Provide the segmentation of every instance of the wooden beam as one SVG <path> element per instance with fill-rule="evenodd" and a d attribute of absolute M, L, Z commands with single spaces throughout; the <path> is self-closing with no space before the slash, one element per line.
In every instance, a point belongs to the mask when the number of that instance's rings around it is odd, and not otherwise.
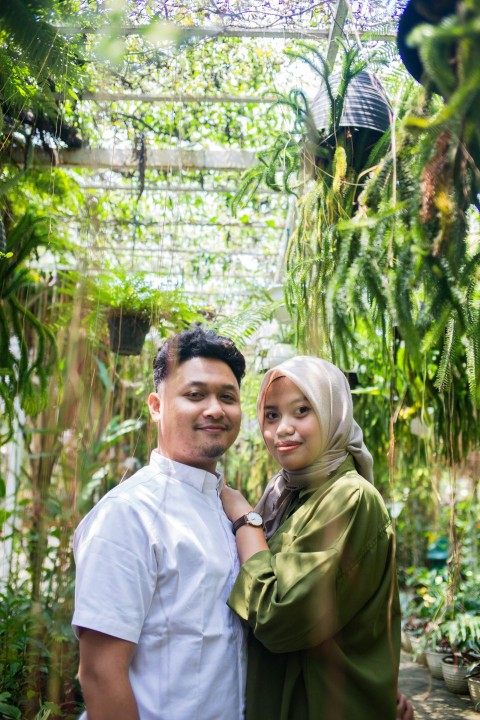
<path fill-rule="evenodd" d="M 162 220 L 156 221 L 143 219 L 137 221 L 133 219 L 123 218 L 114 218 L 101 221 L 103 226 L 121 226 L 130 225 L 144 228 L 155 227 L 173 228 L 178 227 L 218 227 L 231 229 L 232 228 L 239 229 L 258 228 L 274 230 L 283 230 L 285 226 L 285 221 L 277 223 L 273 226 L 264 222 L 257 221 L 245 222 L 222 220 L 216 221 L 204 221 L 187 219 L 183 220 Z M 59 217 L 60 220 L 71 223 L 74 222 L 83 223 L 83 218 L 77 218 Z"/>
<path fill-rule="evenodd" d="M 344 27 L 347 15 L 347 5 L 346 0 L 337 0 L 334 12 L 334 16 L 332 22 L 329 33 L 328 42 L 328 46 L 326 58 L 327 62 L 332 69 L 333 67 L 339 47 L 338 41 L 344 34 Z"/>
<path fill-rule="evenodd" d="M 86 92 L 82 94 L 81 100 L 85 100 L 99 102 L 116 102 L 169 103 L 201 103 L 224 104 L 230 103 L 235 104 L 270 104 L 276 101 L 279 97 L 271 95 L 258 96 L 224 95 L 210 95 L 174 94 L 162 94 L 126 93 L 104 92 L 99 91 L 97 92 Z"/>
<path fill-rule="evenodd" d="M 159 22 L 150 24 L 127 25 L 120 28 L 115 28 L 115 32 L 125 36 L 136 35 L 142 35 L 152 42 L 173 42 L 184 41 L 197 38 L 204 39 L 221 37 L 226 38 L 253 38 L 308 39 L 325 40 L 328 36 L 328 30 L 321 28 L 305 28 L 301 27 L 287 28 L 229 28 L 201 26 L 188 27 L 165 22 Z M 66 36 L 99 34 L 108 36 L 111 32 L 111 27 L 107 25 L 99 26 L 62 26 L 54 26 L 59 34 Z"/>
<path fill-rule="evenodd" d="M 125 36 L 136 35 L 142 35 L 153 44 L 181 42 L 192 39 L 227 38 L 292 39 L 307 39 L 320 41 L 329 39 L 329 30 L 324 28 L 306 28 L 302 27 L 276 28 L 272 27 L 254 28 L 228 28 L 199 26 L 188 27 L 166 23 L 131 25 L 124 26 L 119 29 L 115 28 L 115 32 Z M 105 25 L 96 27 L 90 26 L 55 26 L 59 34 L 66 36 L 97 34 L 107 36 L 111 33 L 111 28 Z M 396 34 L 378 33 L 372 39 L 376 41 L 396 41 Z M 345 37 L 352 38 L 356 37 L 355 33 L 348 32 Z"/>
<path fill-rule="evenodd" d="M 239 187 L 229 186 L 206 187 L 182 185 L 156 185 L 144 185 L 144 192 L 154 194 L 166 194 L 170 193 L 175 194 L 229 194 L 234 195 Z M 95 191 L 100 190 L 112 192 L 130 193 L 134 195 L 138 194 L 139 189 L 138 186 L 127 185 L 94 183 L 84 184 L 79 184 L 80 189 L 87 191 Z M 259 188 L 255 195 L 262 196 L 267 195 L 280 197 L 284 193 L 266 188 Z"/>
<path fill-rule="evenodd" d="M 214 150 L 154 149 L 147 148 L 146 167 L 150 169 L 168 170 L 199 170 L 242 171 L 252 166 L 256 161 L 256 152 L 236 149 Z M 39 148 L 34 148 L 32 155 L 32 166 L 57 166 L 100 169 L 108 169 L 116 171 L 132 170 L 138 168 L 139 162 L 132 149 L 111 148 L 84 148 L 76 150 L 61 149 L 54 152 L 55 162 L 52 161 L 52 156 Z M 0 165 L 12 163 L 24 166 L 24 151 L 20 149 L 14 149 L 8 152 L 0 153 Z"/>
<path fill-rule="evenodd" d="M 119 255 L 132 254 L 136 257 L 144 257 L 151 258 L 152 262 L 160 257 L 167 255 L 185 255 L 192 259 L 197 254 L 202 253 L 209 256 L 216 257 L 222 257 L 231 253 L 234 258 L 239 257 L 248 257 L 260 260 L 266 258 L 277 257 L 277 253 L 272 251 L 259 251 L 258 247 L 248 251 L 225 247 L 224 249 L 217 250 L 170 247 L 166 247 L 160 243 L 157 245 L 146 245 L 139 240 L 135 248 L 116 245 L 114 248 L 108 248 L 97 245 L 88 247 L 87 252 L 105 252 L 113 250 L 115 256 Z"/>

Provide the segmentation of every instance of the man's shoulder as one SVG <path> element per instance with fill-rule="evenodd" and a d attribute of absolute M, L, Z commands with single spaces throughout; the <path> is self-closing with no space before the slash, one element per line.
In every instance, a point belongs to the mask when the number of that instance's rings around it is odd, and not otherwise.
<path fill-rule="evenodd" d="M 129 497 L 134 496 L 139 489 L 144 488 L 148 488 L 152 491 L 159 486 L 158 479 L 162 474 L 150 464 L 146 464 L 129 477 L 121 481 L 105 495 L 105 498 L 110 497 L 120 497 L 124 496 Z"/>
<path fill-rule="evenodd" d="M 112 488 L 99 500 L 83 519 L 79 527 L 95 517 L 127 512 L 135 512 L 136 509 L 143 513 L 150 507 L 152 511 L 156 511 L 164 486 L 164 482 L 159 482 L 162 474 L 153 469 L 149 464 L 140 469 L 133 475 Z"/>

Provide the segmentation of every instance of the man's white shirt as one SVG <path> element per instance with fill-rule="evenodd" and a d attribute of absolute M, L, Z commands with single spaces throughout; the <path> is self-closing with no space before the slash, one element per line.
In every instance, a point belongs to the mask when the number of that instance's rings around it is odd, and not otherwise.
<path fill-rule="evenodd" d="M 219 497 L 222 479 L 214 474 L 169 460 L 153 450 L 150 464 L 109 492 L 78 525 L 74 540 L 76 571 L 75 610 L 72 622 L 75 632 L 84 627 L 136 643 L 137 648 L 130 670 L 130 679 L 141 720 L 243 720 L 244 709 L 246 653 L 245 632 L 240 619 L 227 607 L 226 602 L 239 569 L 236 543 Z"/>

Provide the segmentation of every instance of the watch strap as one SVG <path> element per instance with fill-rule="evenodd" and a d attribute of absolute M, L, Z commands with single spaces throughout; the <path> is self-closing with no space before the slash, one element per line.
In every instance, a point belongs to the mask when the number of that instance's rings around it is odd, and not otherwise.
<path fill-rule="evenodd" d="M 244 525 L 247 524 L 248 520 L 247 515 L 243 515 L 235 521 L 232 525 L 232 531 L 235 536 L 237 531 L 237 530 Z"/>
<path fill-rule="evenodd" d="M 235 536 L 237 531 L 237 530 L 244 525 L 250 525 L 253 527 L 262 527 L 262 525 L 257 525 L 253 523 L 249 520 L 248 514 L 245 514 L 236 520 L 232 525 L 232 531 Z"/>

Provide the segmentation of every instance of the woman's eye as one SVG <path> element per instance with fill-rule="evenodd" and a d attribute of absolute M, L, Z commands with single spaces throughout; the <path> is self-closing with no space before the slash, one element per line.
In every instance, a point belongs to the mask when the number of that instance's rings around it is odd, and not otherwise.
<path fill-rule="evenodd" d="M 310 407 L 306 406 L 300 406 L 297 411 L 299 414 L 300 415 L 304 415 L 309 413 L 311 409 Z"/>
<path fill-rule="evenodd" d="M 265 418 L 266 420 L 271 422 L 276 420 L 278 418 L 278 414 L 273 412 L 266 412 L 265 414 Z"/>

